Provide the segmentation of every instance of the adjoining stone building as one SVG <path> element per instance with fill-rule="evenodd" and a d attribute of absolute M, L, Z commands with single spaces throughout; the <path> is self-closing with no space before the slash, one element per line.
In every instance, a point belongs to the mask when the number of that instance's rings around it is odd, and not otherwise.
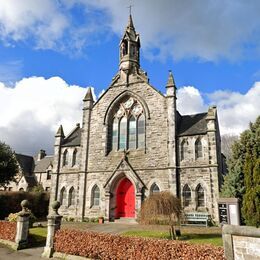
<path fill-rule="evenodd" d="M 27 155 L 21 154 L 15 154 L 16 159 L 18 164 L 18 171 L 15 177 L 15 181 L 10 182 L 9 184 L 4 187 L 4 190 L 9 191 L 30 191 L 34 186 L 41 185 L 45 191 L 49 192 L 51 188 L 51 181 L 52 167 L 53 156 L 47 156 L 44 150 L 40 150 L 38 154 L 35 157 Z"/>
<path fill-rule="evenodd" d="M 214 220 L 218 221 L 217 201 L 222 178 L 222 169 L 220 139 L 216 107 L 210 107 L 207 112 L 193 115 L 181 115 L 178 111 L 176 105 L 176 87 L 172 73 L 170 71 L 165 96 L 150 85 L 147 75 L 140 67 L 140 37 L 136 34 L 131 15 L 120 44 L 120 60 L 119 69 L 105 93 L 94 103 L 90 87 L 83 101 L 83 110 L 82 127 L 78 124 L 65 138 L 62 126 L 60 126 L 55 137 L 51 197 L 51 201 L 59 199 L 62 205 L 60 211 L 62 215 L 69 216 L 79 219 L 102 216 L 108 219 L 121 218 L 136 218 L 142 202 L 150 193 L 168 190 L 182 199 L 183 207 L 186 212 L 208 212 Z"/>

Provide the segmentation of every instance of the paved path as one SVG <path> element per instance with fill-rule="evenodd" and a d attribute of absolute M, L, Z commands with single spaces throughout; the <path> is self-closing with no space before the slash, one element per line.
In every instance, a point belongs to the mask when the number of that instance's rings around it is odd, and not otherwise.
<path fill-rule="evenodd" d="M 43 260 L 45 258 L 41 258 L 41 255 L 43 251 L 43 247 L 34 248 L 19 250 L 20 251 L 15 251 L 11 249 L 0 244 L 0 260 L 39 260 L 39 259 Z M 56 258 L 51 258 L 54 259 Z"/>

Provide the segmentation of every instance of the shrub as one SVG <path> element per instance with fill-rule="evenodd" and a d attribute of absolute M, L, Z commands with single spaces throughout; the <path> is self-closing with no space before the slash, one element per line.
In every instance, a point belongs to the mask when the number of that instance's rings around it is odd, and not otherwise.
<path fill-rule="evenodd" d="M 56 232 L 54 245 L 55 251 L 75 255 L 92 258 L 93 259 L 136 259 L 140 260 L 149 259 L 158 259 L 162 260 L 175 259 L 183 260 L 190 259 L 196 259 L 205 260 L 207 259 L 224 260 L 224 252 L 223 248 L 207 245 L 194 245 L 180 241 L 162 240 L 139 238 L 129 237 L 125 237 L 118 235 L 105 234 L 92 232 L 87 232 L 75 230 L 68 230 L 64 229 Z"/>
<path fill-rule="evenodd" d="M 49 199 L 49 193 L 45 193 L 21 192 L 0 192 L 0 219 L 5 219 L 10 213 L 17 212 L 21 211 L 21 204 L 20 206 L 21 201 L 27 199 L 30 203 L 30 208 L 34 215 L 38 218 L 44 218 L 46 217 L 48 213 Z"/>
<path fill-rule="evenodd" d="M 12 241 L 15 241 L 16 231 L 16 224 L 15 222 L 1 221 L 0 222 L 0 239 Z"/>

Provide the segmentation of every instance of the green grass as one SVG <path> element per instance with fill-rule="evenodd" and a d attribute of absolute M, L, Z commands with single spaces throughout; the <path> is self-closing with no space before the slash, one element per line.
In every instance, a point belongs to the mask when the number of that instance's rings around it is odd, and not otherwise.
<path fill-rule="evenodd" d="M 47 233 L 47 228 L 41 227 L 37 227 L 35 228 L 30 228 L 29 233 L 29 241 L 32 246 L 41 246 L 45 245 L 46 241 Z"/>
<path fill-rule="evenodd" d="M 216 233 L 202 234 L 191 233 L 193 234 L 185 233 L 183 233 L 179 239 L 180 240 L 195 244 L 209 244 L 217 246 L 222 246 L 222 238 L 221 234 Z M 151 238 L 166 239 L 170 239 L 170 237 L 169 232 L 164 231 L 148 230 L 136 230 L 134 231 L 128 231 L 123 233 L 122 235 L 127 236 L 142 237 Z"/>

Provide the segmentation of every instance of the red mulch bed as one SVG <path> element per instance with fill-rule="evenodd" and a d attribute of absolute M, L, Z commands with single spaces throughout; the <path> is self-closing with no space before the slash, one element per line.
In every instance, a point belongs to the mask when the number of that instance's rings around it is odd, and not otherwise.
<path fill-rule="evenodd" d="M 124 237 L 124 236 L 81 231 L 64 229 L 56 232 L 55 237 L 55 251 L 73 255 L 75 255 L 97 259 L 128 259 L 139 260 L 150 259 L 167 260 L 172 259 L 187 260 L 208 260 L 212 259 L 221 260 L 225 259 L 224 256 L 224 252 L 223 248 L 209 245 L 195 245 L 180 241 L 163 240 L 129 237 Z"/>
<path fill-rule="evenodd" d="M 17 223 L 16 222 L 0 221 L 0 239 L 12 241 L 15 241 L 16 231 L 16 227 Z"/>

